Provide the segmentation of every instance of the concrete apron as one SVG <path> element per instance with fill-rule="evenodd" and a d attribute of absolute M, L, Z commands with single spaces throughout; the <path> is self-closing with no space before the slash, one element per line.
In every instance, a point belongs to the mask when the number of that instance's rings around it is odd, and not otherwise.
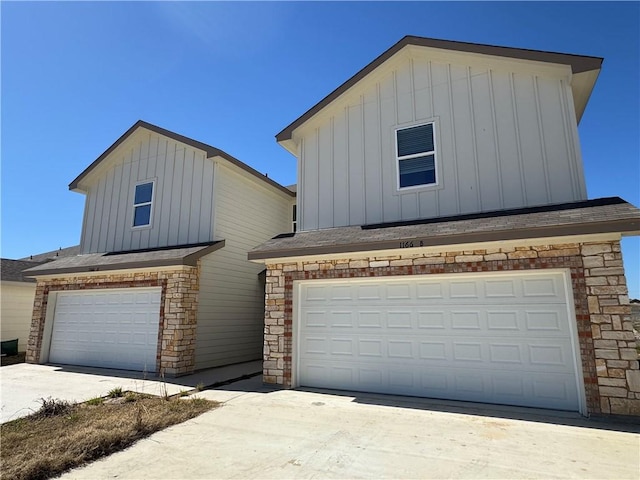
<path fill-rule="evenodd" d="M 162 379 L 139 372 L 85 367 L 21 364 L 2 367 L 0 371 L 1 399 L 0 423 L 31 414 L 41 406 L 41 399 L 49 397 L 74 402 L 85 401 L 95 397 L 107 395 L 109 391 L 115 388 L 156 395 L 171 395 L 194 389 L 200 384 L 208 386 L 262 372 L 262 361 L 254 361 L 206 370 L 183 377 Z"/>
<path fill-rule="evenodd" d="M 262 386 L 258 378 L 199 393 L 202 397 L 225 402 L 220 408 L 155 434 L 124 451 L 62 476 L 67 479 L 134 478 L 190 478 L 194 479 L 233 478 L 586 478 L 637 479 L 640 466 L 640 442 L 636 426 L 617 426 L 583 419 L 576 414 L 566 414 L 527 409 L 496 407 L 378 395 L 343 395 L 338 392 L 271 390 Z"/>

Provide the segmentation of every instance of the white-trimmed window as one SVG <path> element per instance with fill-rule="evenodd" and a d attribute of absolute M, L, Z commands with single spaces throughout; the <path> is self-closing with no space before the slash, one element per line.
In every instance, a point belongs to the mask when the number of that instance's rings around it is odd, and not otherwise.
<path fill-rule="evenodd" d="M 292 232 L 294 232 L 294 234 L 297 230 L 297 205 L 294 204 L 292 208 Z"/>
<path fill-rule="evenodd" d="M 134 200 L 133 227 L 149 226 L 151 222 L 151 216 L 153 195 L 154 181 L 137 184 L 135 187 Z"/>
<path fill-rule="evenodd" d="M 396 150 L 398 166 L 398 185 L 399 189 L 437 184 L 436 167 L 435 124 L 432 122 L 396 130 Z"/>

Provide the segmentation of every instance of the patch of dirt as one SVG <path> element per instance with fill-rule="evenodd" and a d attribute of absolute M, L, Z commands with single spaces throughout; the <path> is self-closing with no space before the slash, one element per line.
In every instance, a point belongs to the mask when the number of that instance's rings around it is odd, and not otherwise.
<path fill-rule="evenodd" d="M 31 416 L 14 420 L 0 426 L 2 478 L 39 480 L 51 478 L 71 469 L 129 447 L 138 440 L 167 427 L 190 419 L 216 407 L 219 403 L 199 398 L 164 398 L 128 392 L 122 402 L 93 401 L 82 404 L 68 404 L 58 400 L 42 399 L 43 407 Z"/>

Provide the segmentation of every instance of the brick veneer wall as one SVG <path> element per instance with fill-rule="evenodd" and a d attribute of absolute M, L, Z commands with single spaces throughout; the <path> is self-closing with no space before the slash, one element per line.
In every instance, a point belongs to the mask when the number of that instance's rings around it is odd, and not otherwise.
<path fill-rule="evenodd" d="M 184 266 L 179 268 L 150 272 L 132 272 L 112 274 L 105 272 L 89 276 L 62 276 L 58 278 L 41 279 L 37 282 L 30 336 L 27 347 L 26 362 L 33 363 L 40 363 L 44 329 L 50 292 L 114 288 L 151 287 L 162 287 L 162 292 L 158 333 L 158 344 L 156 372 L 171 376 L 178 376 L 193 372 L 195 363 L 196 331 L 199 278 L 199 267 Z"/>
<path fill-rule="evenodd" d="M 570 273 L 588 412 L 592 414 L 617 414 L 640 415 L 640 372 L 630 316 L 629 302 L 619 241 L 592 243 L 578 243 L 480 249 L 471 251 L 449 251 L 437 253 L 371 257 L 364 259 L 315 260 L 289 263 L 267 264 L 267 277 L 265 303 L 264 356 L 263 370 L 265 382 L 291 387 L 292 361 L 293 282 L 297 280 L 439 274 L 530 270 L 535 269 L 568 269 Z"/>

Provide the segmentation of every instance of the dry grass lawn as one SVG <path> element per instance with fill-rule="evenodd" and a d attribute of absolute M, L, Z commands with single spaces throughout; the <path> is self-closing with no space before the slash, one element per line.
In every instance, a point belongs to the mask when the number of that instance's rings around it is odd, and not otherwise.
<path fill-rule="evenodd" d="M 46 479 L 56 476 L 65 471 L 126 448 L 138 440 L 155 432 L 199 415 L 217 406 L 217 402 L 194 398 L 164 398 L 128 393 L 122 397 L 111 399 L 98 398 L 83 404 L 70 404 L 54 400 L 44 400 L 41 409 L 33 415 L 2 424 L 0 428 L 0 438 L 1 442 L 0 457 L 2 461 L 1 476 L 7 479 Z"/>

